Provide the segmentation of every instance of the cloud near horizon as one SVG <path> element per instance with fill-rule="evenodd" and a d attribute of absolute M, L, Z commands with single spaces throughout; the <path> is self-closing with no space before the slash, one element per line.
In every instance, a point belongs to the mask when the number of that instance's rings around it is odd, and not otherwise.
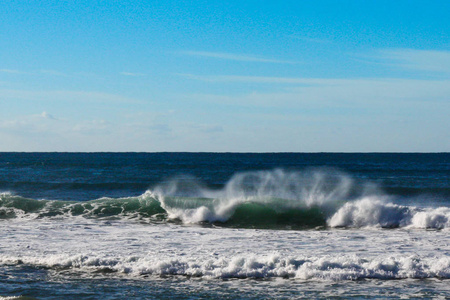
<path fill-rule="evenodd" d="M 379 51 L 379 58 L 385 61 L 390 62 L 395 66 L 415 70 L 427 71 L 450 74 L 450 51 L 425 50 L 409 49 L 386 49 Z"/>
<path fill-rule="evenodd" d="M 220 103 L 255 106 L 278 106 L 289 107 L 303 105 L 307 103 L 320 106 L 325 105 L 339 106 L 343 102 L 360 105 L 373 105 L 377 103 L 395 104 L 391 101 L 411 101 L 428 102 L 433 101 L 446 102 L 450 93 L 450 80 L 421 80 L 388 78 L 378 79 L 332 79 L 310 78 L 284 78 L 262 77 L 228 76 L 221 76 L 217 77 L 211 76 L 206 80 L 217 81 L 271 83 L 289 83 L 289 86 L 278 92 L 257 92 L 243 93 L 236 95 L 206 94 L 195 94 L 191 98 L 198 98 L 204 101 L 213 101 Z"/>

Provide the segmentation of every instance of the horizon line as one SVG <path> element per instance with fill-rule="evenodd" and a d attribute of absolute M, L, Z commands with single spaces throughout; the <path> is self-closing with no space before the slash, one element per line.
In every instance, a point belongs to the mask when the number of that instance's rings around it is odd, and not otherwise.
<path fill-rule="evenodd" d="M 265 152 L 257 152 L 247 151 L 243 152 L 225 151 L 0 151 L 0 154 L 8 153 L 21 154 L 91 154 L 450 154 L 450 151 L 436 151 L 432 152 L 410 151 L 406 152 L 394 151 L 373 151 L 375 152 L 367 151 L 360 152 L 354 151 L 313 151 L 299 152 L 285 151 L 273 152 L 269 151 Z"/>

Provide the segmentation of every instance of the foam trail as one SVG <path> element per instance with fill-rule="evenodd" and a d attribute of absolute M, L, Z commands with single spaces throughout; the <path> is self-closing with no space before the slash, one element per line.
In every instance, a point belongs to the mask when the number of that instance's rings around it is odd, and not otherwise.
<path fill-rule="evenodd" d="M 413 255 L 403 256 L 383 256 L 367 259 L 352 255 L 343 254 L 339 255 L 288 257 L 275 253 L 267 255 L 258 255 L 252 254 L 227 257 L 197 259 L 193 258 L 129 257 L 105 257 L 79 254 L 70 256 L 62 254 L 39 257 L 30 257 L 24 256 L 19 258 L 4 256 L 0 256 L 0 264 L 24 264 L 36 267 L 42 267 L 59 270 L 70 269 L 74 271 L 91 273 L 114 272 L 126 274 L 136 277 L 147 275 L 165 276 L 172 275 L 219 278 L 295 278 L 305 280 L 313 279 L 338 281 L 343 280 L 372 279 L 401 279 L 412 278 L 416 279 L 431 278 L 450 279 L 450 257 L 421 257 Z"/>

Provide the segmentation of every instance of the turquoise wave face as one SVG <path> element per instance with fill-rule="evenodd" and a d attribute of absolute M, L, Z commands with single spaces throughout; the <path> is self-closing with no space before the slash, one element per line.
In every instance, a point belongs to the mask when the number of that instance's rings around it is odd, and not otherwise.
<path fill-rule="evenodd" d="M 226 226 L 240 228 L 252 228 L 275 229 L 289 229 L 296 230 L 314 228 L 318 229 L 327 227 L 326 217 L 322 210 L 318 207 L 307 208 L 303 209 L 293 209 L 285 211 L 277 211 L 274 209 L 258 203 L 245 203 L 238 206 L 230 218 L 222 225 Z"/>
<path fill-rule="evenodd" d="M 110 198 L 103 198 L 95 200 L 82 202 L 50 200 L 42 200 L 30 199 L 8 194 L 4 194 L 0 196 L 0 218 L 4 219 L 22 217 L 38 218 L 53 217 L 66 217 L 81 216 L 91 218 L 126 217 L 141 217 L 139 218 L 151 217 L 165 212 L 161 207 L 158 201 L 154 199 L 140 196 L 138 197 L 120 198 L 116 199 Z"/>
<path fill-rule="evenodd" d="M 170 212 L 164 209 L 156 196 L 146 195 L 135 197 L 114 199 L 106 198 L 83 202 L 76 202 L 52 200 L 43 200 L 29 199 L 4 193 L 0 198 L 0 219 L 19 218 L 34 218 L 32 219 L 59 217 L 71 217 L 80 216 L 88 218 L 127 218 L 148 219 L 152 221 L 159 221 L 183 222 L 181 218 L 170 218 Z M 271 205 L 248 202 L 237 204 L 226 218 L 214 220 L 200 220 L 196 223 L 239 228 L 257 228 L 298 229 L 322 226 L 326 226 L 326 217 L 319 208 L 294 209 L 282 211 L 276 209 L 274 203 L 283 199 L 272 199 Z M 213 208 L 218 199 L 178 197 L 169 197 L 165 199 L 165 204 L 170 203 L 170 210 L 176 209 L 187 213 L 191 210 L 197 210 L 208 207 Z"/>

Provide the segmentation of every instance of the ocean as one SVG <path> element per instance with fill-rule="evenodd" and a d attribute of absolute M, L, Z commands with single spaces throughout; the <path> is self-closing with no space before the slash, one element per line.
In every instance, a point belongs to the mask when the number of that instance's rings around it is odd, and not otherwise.
<path fill-rule="evenodd" d="M 381 299 L 450 299 L 450 153 L 97 153 L 0 153 L 0 299 L 328 299 L 376 298 Z"/>

